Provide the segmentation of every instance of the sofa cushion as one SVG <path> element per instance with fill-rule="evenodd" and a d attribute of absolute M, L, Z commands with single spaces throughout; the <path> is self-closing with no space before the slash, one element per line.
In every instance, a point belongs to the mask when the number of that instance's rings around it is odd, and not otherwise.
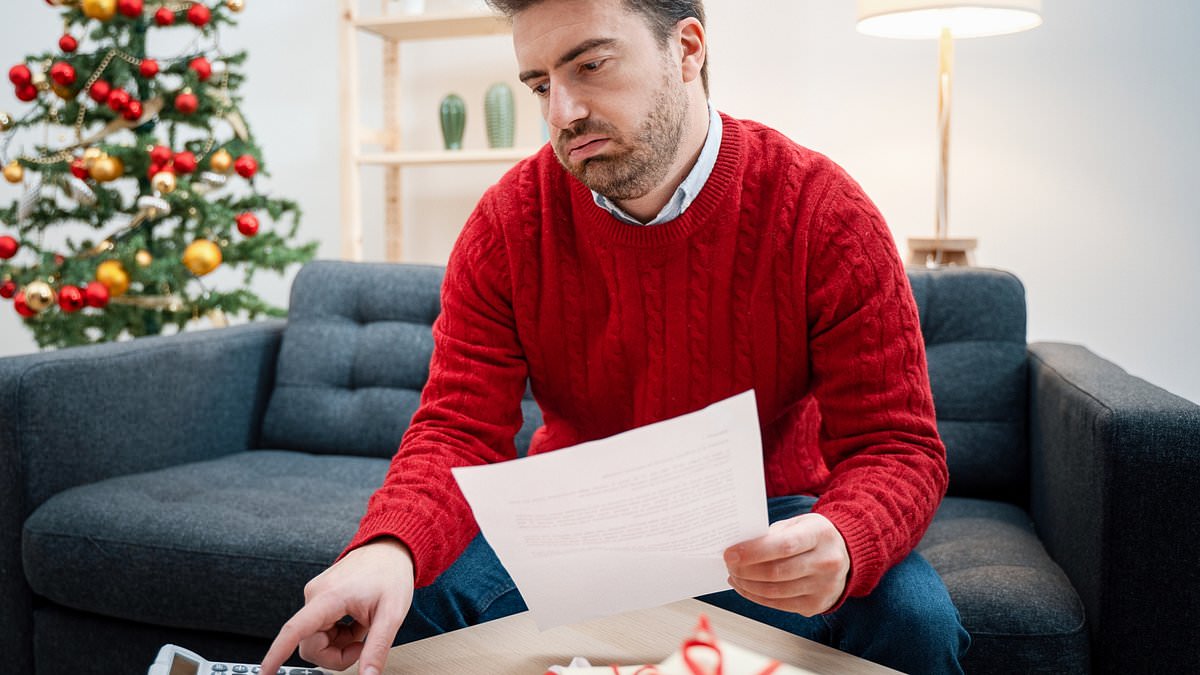
<path fill-rule="evenodd" d="M 440 310 L 440 290 L 445 268 L 437 266 L 356 263 L 335 261 L 318 261 L 304 265 L 293 282 L 288 319 L 278 359 L 276 381 L 263 422 L 262 446 L 307 452 L 391 458 L 419 404 L 433 348 L 432 325 Z M 542 417 L 528 390 L 522 405 L 526 422 L 516 440 L 517 449 L 523 454 Z"/>
<path fill-rule="evenodd" d="M 254 451 L 233 454 L 218 459 L 116 478 L 64 491 L 42 504 L 24 524 L 22 552 L 26 578 L 34 592 L 58 604 L 106 616 L 168 626 L 269 637 L 303 604 L 302 587 L 331 563 L 354 534 L 369 495 L 382 483 L 388 464 L 383 459 L 317 456 L 285 451 Z"/>
<path fill-rule="evenodd" d="M 934 270 L 908 269 L 908 274 L 918 306 L 939 430 L 946 447 L 950 474 L 950 495 L 1000 498 L 1022 504 L 1028 482 L 1028 453 L 1026 437 L 1027 395 L 1026 314 L 1024 290 L 1018 278 L 1008 273 L 988 269 L 952 267 Z"/>
<path fill-rule="evenodd" d="M 917 549 L 939 572 L 973 640 L 964 667 L 968 672 L 1043 672 L 1064 673 L 1087 672 L 1089 650 L 1082 603 L 1064 573 L 1045 551 L 1026 512 L 1013 505 L 994 501 L 947 497 Z"/>

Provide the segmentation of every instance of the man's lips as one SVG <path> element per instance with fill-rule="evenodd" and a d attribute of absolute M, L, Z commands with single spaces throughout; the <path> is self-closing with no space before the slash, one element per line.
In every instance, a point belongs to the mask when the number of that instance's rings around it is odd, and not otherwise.
<path fill-rule="evenodd" d="M 609 139 L 607 137 L 593 136 L 587 136 L 573 141 L 568 150 L 568 156 L 572 161 L 579 162 L 594 156 L 603 150 L 607 145 Z"/>

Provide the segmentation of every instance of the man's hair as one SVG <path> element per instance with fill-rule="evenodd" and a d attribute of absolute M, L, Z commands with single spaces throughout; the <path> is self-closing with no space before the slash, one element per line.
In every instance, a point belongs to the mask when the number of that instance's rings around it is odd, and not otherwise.
<path fill-rule="evenodd" d="M 679 21 L 688 18 L 696 18 L 704 27 L 705 21 L 703 0 L 621 0 L 627 9 L 642 16 L 659 42 L 664 43 L 669 39 L 672 31 Z M 550 0 L 485 0 L 492 8 L 510 18 L 531 7 Z M 701 69 L 702 81 L 706 95 L 708 92 L 707 57 Z"/>

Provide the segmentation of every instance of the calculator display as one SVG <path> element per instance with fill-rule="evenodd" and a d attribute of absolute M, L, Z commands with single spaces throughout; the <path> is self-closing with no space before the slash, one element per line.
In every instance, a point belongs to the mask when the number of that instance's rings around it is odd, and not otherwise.
<path fill-rule="evenodd" d="M 199 669 L 199 663 L 180 654 L 176 653 L 172 661 L 169 675 L 198 675 Z"/>

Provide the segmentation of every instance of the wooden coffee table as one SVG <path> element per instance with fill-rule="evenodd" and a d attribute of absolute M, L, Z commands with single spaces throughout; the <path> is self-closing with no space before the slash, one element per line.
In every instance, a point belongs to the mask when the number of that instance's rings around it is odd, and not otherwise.
<path fill-rule="evenodd" d="M 384 675 L 542 675 L 551 664 L 566 665 L 575 656 L 584 656 L 594 665 L 656 664 L 668 657 L 695 628 L 699 614 L 707 614 L 717 638 L 814 673 L 847 675 L 894 673 L 898 672 L 708 604 L 690 599 L 657 608 L 642 610 L 540 632 L 527 612 L 392 648 Z M 343 675 L 357 674 L 357 667 L 344 671 Z"/>

